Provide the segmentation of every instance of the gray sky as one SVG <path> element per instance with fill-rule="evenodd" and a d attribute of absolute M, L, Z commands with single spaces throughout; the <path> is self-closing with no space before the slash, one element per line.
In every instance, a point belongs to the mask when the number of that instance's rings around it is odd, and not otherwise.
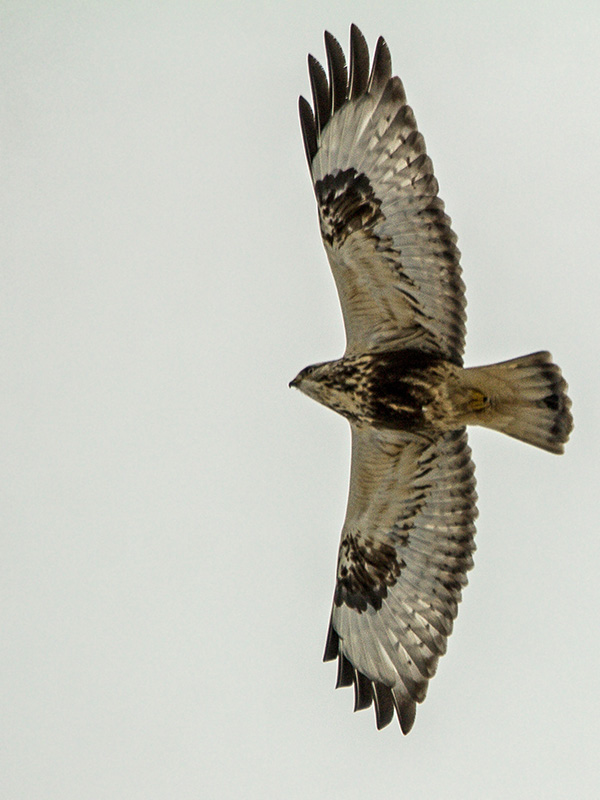
<path fill-rule="evenodd" d="M 0 795 L 11 800 L 259 798 L 590 798 L 598 796 L 598 623 L 599 274 L 597 245 L 600 163 L 600 19 L 596 2 L 253 2 L 5 2 L 1 10 L 2 187 L 2 539 Z M 355 21 L 372 45 L 383 33 L 423 132 L 461 248 L 469 306 L 468 365 L 550 348 L 570 384 L 576 429 L 562 459 L 485 430 L 471 434 L 480 496 L 476 562 L 449 647 L 408 738 L 394 724 L 378 734 L 372 710 L 352 715 L 352 690 L 334 691 L 335 665 L 321 664 L 347 489 L 350 438 L 346 422 L 286 387 L 301 366 L 342 354 L 342 319 L 320 240 L 297 118 L 297 95 L 308 92 L 307 51 L 323 58 L 322 32 L 328 27 L 347 50 L 349 24 Z"/>

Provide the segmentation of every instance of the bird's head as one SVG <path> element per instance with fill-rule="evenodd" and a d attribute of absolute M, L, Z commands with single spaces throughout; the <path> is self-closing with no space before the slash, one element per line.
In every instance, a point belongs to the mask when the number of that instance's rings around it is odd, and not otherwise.
<path fill-rule="evenodd" d="M 356 365 L 349 359 L 342 359 L 335 361 L 325 362 L 309 366 L 299 372 L 289 385 L 298 389 L 316 401 L 350 418 L 354 418 L 356 414 L 354 392 L 357 385 Z"/>
<path fill-rule="evenodd" d="M 321 393 L 323 382 L 325 378 L 330 376 L 330 367 L 333 362 L 325 362 L 308 366 L 301 370 L 295 378 L 289 383 L 289 387 L 296 388 L 311 397 L 321 402 L 317 394 Z"/>

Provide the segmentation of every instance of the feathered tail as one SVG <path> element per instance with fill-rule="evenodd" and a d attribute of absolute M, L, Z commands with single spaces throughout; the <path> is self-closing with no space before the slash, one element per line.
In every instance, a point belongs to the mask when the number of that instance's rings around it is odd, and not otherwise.
<path fill-rule="evenodd" d="M 472 408 L 475 413 L 474 423 L 495 429 L 528 443 L 554 453 L 561 454 L 573 428 L 573 420 L 570 410 L 571 402 L 566 393 L 567 385 L 558 366 L 554 364 L 550 353 L 543 351 L 492 365 L 467 369 L 463 374 L 473 394 Z"/>

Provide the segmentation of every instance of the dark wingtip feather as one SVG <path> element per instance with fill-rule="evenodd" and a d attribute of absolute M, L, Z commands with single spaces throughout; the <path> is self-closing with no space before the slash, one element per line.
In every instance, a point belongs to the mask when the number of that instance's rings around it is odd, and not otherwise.
<path fill-rule="evenodd" d="M 300 99 L 300 115 L 306 153 L 310 164 L 318 149 L 318 139 L 330 119 L 344 104 L 348 99 L 356 100 L 366 92 L 381 92 L 391 76 L 391 57 L 387 45 L 381 36 L 378 40 L 370 73 L 369 72 L 369 50 L 364 36 L 356 25 L 352 24 L 350 30 L 350 66 L 348 70 L 343 50 L 336 38 L 329 32 L 325 31 L 325 44 L 329 76 L 328 77 L 319 61 L 311 55 L 308 56 L 308 66 L 313 102 L 313 109 L 304 99 Z"/>
<path fill-rule="evenodd" d="M 312 109 L 309 103 L 304 97 L 299 96 L 299 112 L 302 132 L 305 150 L 308 162 L 310 166 L 318 148 L 317 142 L 316 125 Z"/>
<path fill-rule="evenodd" d="M 372 704 L 373 698 L 372 682 L 363 674 L 354 668 L 354 678 L 355 700 L 354 711 L 362 710 L 368 708 Z"/>
<path fill-rule="evenodd" d="M 340 654 L 338 662 L 338 670 L 335 688 L 338 688 L 350 686 L 354 683 L 354 669 L 349 660 Z"/>
<path fill-rule="evenodd" d="M 416 715 L 416 703 L 408 698 L 399 699 L 394 695 L 393 697 L 395 706 L 401 729 L 403 734 L 407 735 L 413 727 Z"/>
<path fill-rule="evenodd" d="M 320 63 L 312 55 L 308 55 L 308 65 L 314 108 L 317 134 L 320 134 L 330 118 L 330 91 L 326 75 Z"/>
<path fill-rule="evenodd" d="M 384 86 L 391 77 L 392 65 L 390 51 L 383 37 L 379 37 L 374 55 L 372 71 L 369 79 L 367 91 L 372 92 L 382 90 Z"/>
<path fill-rule="evenodd" d="M 329 625 L 327 638 L 323 660 L 325 662 L 333 660 L 338 656 L 339 648 L 339 637 L 330 621 Z"/>
<path fill-rule="evenodd" d="M 380 683 L 375 683 L 374 686 L 375 711 L 376 715 L 376 722 L 378 731 L 390 724 L 394 715 L 394 702 L 392 692 L 390 688 Z"/>
<path fill-rule="evenodd" d="M 347 70 L 345 57 L 342 49 L 339 43 L 332 34 L 327 31 L 324 34 L 329 73 L 330 93 L 330 110 L 332 115 L 344 104 L 347 98 Z"/>
<path fill-rule="evenodd" d="M 369 51 L 367 43 L 362 33 L 356 25 L 352 23 L 350 31 L 350 76 L 348 96 L 352 100 L 356 99 L 363 95 L 366 91 L 369 79 Z"/>

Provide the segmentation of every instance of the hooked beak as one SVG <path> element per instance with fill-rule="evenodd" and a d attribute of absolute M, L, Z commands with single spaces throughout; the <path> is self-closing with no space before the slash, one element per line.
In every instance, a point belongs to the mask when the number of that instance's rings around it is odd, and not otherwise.
<path fill-rule="evenodd" d="M 288 386 L 290 387 L 288 388 L 294 388 L 298 385 L 300 376 L 298 374 L 293 380 L 289 382 Z"/>

